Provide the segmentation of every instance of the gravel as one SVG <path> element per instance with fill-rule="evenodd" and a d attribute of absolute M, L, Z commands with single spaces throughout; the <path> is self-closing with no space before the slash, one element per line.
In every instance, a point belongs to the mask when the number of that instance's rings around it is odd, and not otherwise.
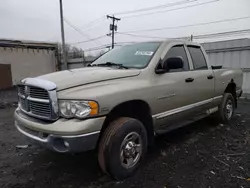
<path fill-rule="evenodd" d="M 14 107 L 8 106 L 0 110 L 0 188 L 53 188 L 57 187 L 68 188 L 107 188 L 111 187 L 120 188 L 136 187 L 151 188 L 209 188 L 238 188 L 245 188 L 250 187 L 250 102 L 245 101 L 240 103 L 235 116 L 230 125 L 219 124 L 215 122 L 210 118 L 207 118 L 156 138 L 155 146 L 149 150 L 145 160 L 133 178 L 118 182 L 113 180 L 108 176 L 102 173 L 98 165 L 96 151 L 76 155 L 55 153 L 30 144 L 18 133 L 14 127 L 13 117 Z"/>

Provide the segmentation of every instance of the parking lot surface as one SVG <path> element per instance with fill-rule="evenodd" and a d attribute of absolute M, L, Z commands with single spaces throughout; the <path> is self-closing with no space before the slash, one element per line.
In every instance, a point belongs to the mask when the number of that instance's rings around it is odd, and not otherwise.
<path fill-rule="evenodd" d="M 90 152 L 82 154 L 59 154 L 29 144 L 20 133 L 18 133 L 14 126 L 13 113 L 15 108 L 10 105 L 0 108 L 0 188 L 56 188 L 60 187 L 65 188 L 106 188 L 110 187 L 121 188 L 135 187 L 152 188 L 200 188 L 204 187 L 227 188 L 245 188 L 250 187 L 250 102 L 246 101 L 241 101 L 234 118 L 230 125 L 219 124 L 209 118 L 207 118 L 156 138 L 155 147 L 150 149 L 144 162 L 134 177 L 120 182 L 114 181 L 108 176 L 102 173 L 98 165 L 96 152 Z"/>

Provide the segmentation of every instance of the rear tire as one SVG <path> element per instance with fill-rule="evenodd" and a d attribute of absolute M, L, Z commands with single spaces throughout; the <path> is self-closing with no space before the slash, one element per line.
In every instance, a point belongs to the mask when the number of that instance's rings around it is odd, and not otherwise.
<path fill-rule="evenodd" d="M 141 122 L 135 119 L 126 117 L 121 117 L 110 123 L 111 124 L 107 127 L 100 140 L 98 151 L 98 158 L 101 169 L 106 173 L 109 174 L 118 180 L 122 180 L 131 176 L 135 173 L 138 168 L 140 163 L 144 157 L 146 153 L 147 149 L 147 134 L 145 128 Z"/>
<path fill-rule="evenodd" d="M 235 108 L 235 100 L 231 93 L 225 93 L 224 95 L 221 103 L 218 110 L 215 115 L 216 118 L 219 122 L 224 124 L 228 124 L 232 118 L 234 114 Z"/>

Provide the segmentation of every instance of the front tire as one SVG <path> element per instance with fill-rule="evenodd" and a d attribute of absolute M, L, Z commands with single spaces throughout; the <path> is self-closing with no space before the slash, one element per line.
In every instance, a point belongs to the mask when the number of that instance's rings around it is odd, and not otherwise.
<path fill-rule="evenodd" d="M 131 118 L 125 117 L 121 117 L 110 123 L 103 134 L 100 141 L 98 152 L 98 158 L 100 166 L 104 172 L 109 174 L 118 180 L 122 180 L 129 177 L 133 175 L 138 168 L 140 163 L 144 157 L 146 153 L 147 149 L 147 134 L 145 128 L 142 123 L 138 120 Z"/>
<path fill-rule="evenodd" d="M 223 97 L 223 99 L 219 107 L 219 109 L 217 113 L 215 114 L 217 119 L 218 119 L 220 123 L 228 124 L 232 118 L 234 114 L 235 108 L 235 100 L 231 93 L 225 93 Z"/>

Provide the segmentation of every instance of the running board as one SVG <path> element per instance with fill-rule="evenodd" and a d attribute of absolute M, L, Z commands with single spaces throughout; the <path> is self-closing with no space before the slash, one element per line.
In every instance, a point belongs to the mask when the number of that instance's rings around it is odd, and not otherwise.
<path fill-rule="evenodd" d="M 203 113 L 197 115 L 197 116 L 190 118 L 187 119 L 181 122 L 174 124 L 169 125 L 164 127 L 163 129 L 155 130 L 155 135 L 159 135 L 164 134 L 171 131 L 179 128 L 190 124 L 202 119 L 218 111 L 218 107 L 213 107 L 215 108 L 212 108 Z"/>

